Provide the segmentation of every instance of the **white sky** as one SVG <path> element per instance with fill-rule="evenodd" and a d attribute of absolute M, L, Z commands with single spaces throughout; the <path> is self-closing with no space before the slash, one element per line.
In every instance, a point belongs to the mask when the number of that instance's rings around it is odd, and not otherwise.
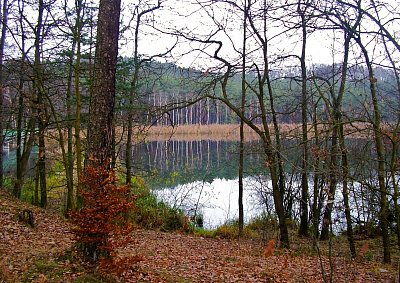
<path fill-rule="evenodd" d="M 206 0 L 162 0 L 162 8 L 149 15 L 146 19 L 149 23 L 154 21 L 156 26 L 165 31 L 179 30 L 192 35 L 196 34 L 205 36 L 216 30 L 216 25 L 212 21 L 209 14 L 213 13 L 214 17 L 226 27 L 226 31 L 231 40 L 221 31 L 212 38 L 225 42 L 220 54 L 231 62 L 235 62 L 241 58 L 234 50 L 233 45 L 240 51 L 242 43 L 242 15 L 232 14 L 220 5 L 213 5 L 207 8 L 207 12 L 194 3 Z M 335 34 L 331 31 L 318 31 L 309 35 L 307 45 L 307 52 L 308 64 L 319 63 L 330 64 L 334 61 L 341 62 L 342 36 L 339 32 Z M 173 51 L 173 56 L 169 61 L 175 61 L 182 66 L 190 66 L 206 70 L 216 64 L 215 60 L 209 60 L 217 45 L 207 46 L 203 44 L 189 43 L 181 38 L 177 48 Z M 272 61 L 278 56 L 290 54 L 300 55 L 301 47 L 301 36 L 299 30 L 290 37 L 286 34 L 274 37 L 283 30 L 282 23 L 273 23 L 274 26 L 268 27 L 269 47 L 269 53 Z M 151 55 L 163 53 L 174 44 L 176 38 L 159 32 L 149 27 L 144 25 L 140 32 L 139 41 L 139 54 L 146 55 Z M 380 0 L 379 3 L 385 2 L 391 5 L 390 10 L 383 10 L 380 15 L 384 21 L 385 17 L 393 18 L 395 13 L 397 19 L 384 26 L 391 31 L 398 39 L 400 35 L 400 0 Z M 157 0 L 122 0 L 123 12 L 121 20 L 126 25 L 132 16 L 132 11 L 128 8 L 136 6 L 138 2 L 145 3 L 147 7 L 156 5 Z M 133 56 L 133 30 L 127 30 L 120 41 L 120 55 L 127 56 Z M 253 39 L 248 41 L 247 51 L 254 51 L 248 57 L 249 63 L 258 61 L 261 57 L 255 50 L 260 46 Z M 379 56 L 385 57 L 385 53 L 382 47 L 376 47 L 376 40 L 368 43 L 368 47 L 375 55 L 374 62 L 383 62 Z M 31 31 L 37 18 L 37 12 L 28 6 L 26 7 L 32 11 L 27 13 L 31 27 L 26 28 Z M 57 42 L 51 39 L 47 39 L 44 45 L 48 48 L 53 48 L 52 44 L 58 44 L 67 48 L 69 42 Z M 376 26 L 369 21 L 363 20 L 364 28 L 377 31 Z M 64 16 L 62 10 L 52 8 L 55 18 Z M 400 55 L 397 50 L 393 55 L 394 60 L 400 60 Z M 56 0 L 54 5 L 61 6 L 64 0 Z M 275 4 L 285 0 L 268 0 Z M 359 51 L 355 47 L 354 56 L 359 56 Z M 203 52 L 192 52 L 193 48 L 198 48 Z M 11 23 L 17 28 L 16 19 L 9 19 L 15 23 Z M 66 0 L 70 5 L 74 5 L 74 0 Z M 99 0 L 93 0 L 94 6 Z M 15 10 L 16 2 L 12 2 Z M 60 28 L 68 31 L 67 27 Z M 366 3 L 371 0 L 362 0 Z M 8 36 L 10 41 L 15 40 Z M 349 0 L 350 4 L 355 0 Z M 19 53 L 13 50 L 9 52 Z M 238 3 L 244 0 L 237 0 Z M 294 60 L 294 64 L 299 63 Z"/>
<path fill-rule="evenodd" d="M 216 25 L 212 22 L 210 17 L 204 10 L 200 10 L 198 5 L 193 4 L 194 0 L 169 0 L 164 1 L 163 8 L 156 11 L 152 19 L 156 21 L 160 29 L 167 30 L 175 29 L 179 30 L 188 31 L 192 34 L 196 33 L 206 35 L 216 29 Z M 320 31 L 309 35 L 307 46 L 307 56 L 309 64 L 316 63 L 322 63 L 331 64 L 333 61 L 340 62 L 341 58 L 340 54 L 342 46 L 341 42 L 343 35 L 329 31 Z M 232 42 L 237 49 L 241 49 L 242 39 L 241 18 L 235 18 L 230 14 L 214 5 L 213 10 L 215 18 L 218 18 L 220 22 L 226 24 L 231 41 L 221 31 L 213 38 L 224 41 L 224 45 L 221 51 L 221 55 L 226 58 L 231 58 L 231 63 L 237 58 L 239 58 L 232 48 Z M 215 61 L 209 59 L 207 55 L 200 52 L 194 52 L 183 57 L 180 55 L 187 52 L 193 48 L 200 48 L 205 52 L 212 54 L 216 47 L 208 48 L 203 44 L 188 43 L 181 40 L 181 43 L 174 53 L 174 59 L 178 60 L 178 64 L 185 66 L 192 66 L 207 69 L 213 65 Z M 152 35 L 144 34 L 149 31 L 155 32 L 148 28 L 143 28 L 140 36 L 139 47 L 139 53 L 149 55 L 161 53 L 171 46 L 176 40 L 170 36 L 162 35 L 156 33 Z M 301 40 L 300 32 L 290 37 L 283 35 L 270 41 L 269 49 L 269 53 L 276 56 L 288 54 L 293 54 L 300 55 L 301 47 L 300 38 Z M 133 43 L 125 40 L 121 42 L 121 55 L 131 56 L 133 53 L 132 47 Z M 385 0 L 394 7 L 391 12 L 399 13 L 400 2 L 397 0 Z M 281 26 L 270 27 L 268 34 L 271 38 L 282 30 Z M 387 28 L 394 29 L 399 29 L 400 25 L 400 20 L 396 20 Z M 123 17 L 125 20 L 130 16 L 129 12 L 125 9 Z M 256 43 L 249 43 L 248 50 L 256 48 Z M 122 5 L 126 7 L 132 0 L 125 0 Z M 149 5 L 156 4 L 155 0 L 145 2 Z M 369 45 L 371 49 L 376 48 L 371 42 Z M 381 14 L 383 18 L 387 12 L 387 11 Z M 337 41 L 334 45 L 334 36 Z M 211 13 L 211 7 L 207 10 Z M 333 53 L 337 54 L 333 59 Z M 126 36 L 131 37 L 127 32 Z M 258 55 L 253 58 L 260 57 Z"/>

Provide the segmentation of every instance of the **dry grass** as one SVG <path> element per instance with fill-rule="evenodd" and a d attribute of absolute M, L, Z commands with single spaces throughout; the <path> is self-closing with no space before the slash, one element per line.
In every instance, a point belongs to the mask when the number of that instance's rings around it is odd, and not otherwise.
<path fill-rule="evenodd" d="M 239 124 L 228 124 L 218 125 L 215 124 L 211 125 L 184 125 L 172 127 L 170 126 L 156 126 L 146 129 L 142 128 L 136 132 L 138 139 L 145 139 L 149 141 L 166 140 L 182 140 L 186 141 L 199 140 L 232 141 L 238 141 L 240 137 L 239 134 Z M 369 124 L 361 123 L 354 123 L 345 127 L 346 136 L 349 138 L 370 138 L 372 134 L 371 128 Z M 296 139 L 301 137 L 302 128 L 301 124 L 283 124 L 279 124 L 282 138 Z M 245 133 L 245 140 L 248 141 L 259 140 L 260 138 L 256 132 L 246 125 L 244 129 Z M 318 129 L 321 136 L 330 136 L 330 129 L 328 124 L 319 124 Z M 309 138 L 314 137 L 314 131 L 311 125 L 308 126 Z M 272 137 L 274 134 L 273 125 L 269 125 Z M 262 129 L 262 125 L 257 125 L 258 129 Z"/>
<path fill-rule="evenodd" d="M 185 125 L 173 127 L 152 127 L 148 129 L 147 133 L 146 140 L 154 141 L 159 140 L 183 140 L 185 141 L 200 140 L 231 141 L 235 141 L 240 139 L 239 130 L 240 126 L 237 124 L 228 124 L 224 125 Z M 251 129 L 246 126 L 245 129 L 245 136 L 247 141 L 255 140 L 259 139 L 258 135 Z"/>

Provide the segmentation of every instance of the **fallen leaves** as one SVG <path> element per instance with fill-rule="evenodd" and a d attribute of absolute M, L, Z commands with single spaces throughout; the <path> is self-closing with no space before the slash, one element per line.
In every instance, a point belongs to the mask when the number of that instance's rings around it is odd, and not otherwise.
<path fill-rule="evenodd" d="M 213 239 L 197 237 L 183 234 L 144 230 L 135 230 L 129 235 L 125 246 L 118 250 L 119 257 L 139 257 L 143 260 L 125 269 L 119 279 L 128 282 L 267 282 L 323 282 L 319 259 L 317 256 L 295 256 L 289 251 L 274 250 L 266 258 L 264 254 L 267 248 L 257 241 Z M 10 197 L 0 190 L 0 282 L 69 282 L 73 282 L 79 277 L 81 282 L 88 282 L 81 278 L 90 278 L 90 270 L 70 255 L 65 255 L 66 249 L 71 251 L 72 243 L 71 226 L 66 220 L 59 216 L 21 202 Z M 331 262 L 333 270 L 333 282 L 393 282 L 396 274 L 393 268 L 375 263 L 354 261 L 335 256 Z M 15 216 L 26 207 L 34 212 L 37 226 L 33 229 L 21 224 Z M 330 263 L 328 258 L 322 256 L 322 265 L 328 278 L 330 274 Z"/>
<path fill-rule="evenodd" d="M 6 282 L 20 282 L 28 271 L 38 259 L 44 258 L 51 259 L 56 257 L 72 246 L 72 242 L 69 223 L 58 215 L 15 199 L 0 189 L 0 276 L 7 276 Z M 28 227 L 18 220 L 18 214 L 25 209 L 31 210 L 35 218 L 35 228 Z M 45 282 L 43 274 L 35 279 L 40 280 L 34 282 Z"/>

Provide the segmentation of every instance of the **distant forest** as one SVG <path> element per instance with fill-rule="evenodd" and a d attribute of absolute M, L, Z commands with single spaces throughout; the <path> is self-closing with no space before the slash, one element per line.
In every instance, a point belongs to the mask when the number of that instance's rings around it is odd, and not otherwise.
<path fill-rule="evenodd" d="M 135 122 L 142 125 L 164 126 L 226 124 L 239 123 L 241 119 L 224 103 L 207 97 L 208 85 L 212 85 L 215 79 L 222 75 L 217 73 L 206 73 L 200 70 L 184 68 L 171 63 L 161 63 L 156 60 L 142 65 L 139 71 L 140 83 L 134 102 Z M 270 71 L 275 100 L 275 107 L 279 123 L 301 123 L 301 69 L 297 67 Z M 44 69 L 44 74 L 49 97 L 60 121 L 75 120 L 74 114 L 68 119 L 65 102 L 59 95 L 68 90 L 71 95 L 71 104 L 76 105 L 74 89 L 68 89 L 69 82 L 68 73 L 69 65 L 62 61 L 46 62 Z M 343 110 L 352 119 L 361 121 L 365 120 L 365 112 L 369 112 L 367 71 L 361 66 L 355 66 L 349 69 L 349 76 L 346 91 L 343 99 L 344 103 Z M 34 74 L 29 72 L 29 65 L 22 66 L 20 61 L 12 60 L 5 63 L 5 71 L 4 111 L 7 123 L 6 129 L 13 131 L 17 123 L 18 101 L 19 92 L 17 88 L 19 79 L 18 74 L 22 69 L 27 79 Z M 393 71 L 382 67 L 376 67 L 375 72 L 378 82 L 378 88 L 382 110 L 382 117 L 385 122 L 392 122 L 396 120 L 398 115 L 394 106 L 400 103 L 396 87 L 396 79 Z M 130 88 L 130 75 L 134 66 L 133 58 L 119 57 L 117 66 L 116 113 L 121 116 L 122 120 L 129 107 L 128 100 Z M 311 66 L 309 76 L 332 82 L 333 88 L 340 77 L 340 70 L 339 65 L 319 65 Z M 321 119 L 328 119 L 327 108 L 319 96 L 317 88 L 313 88 L 310 78 L 309 123 L 312 119 L 311 106 L 315 105 Z M 229 79 L 227 89 L 232 100 L 239 106 L 241 94 L 241 74 L 233 74 Z M 81 95 L 82 99 L 82 112 L 83 122 L 87 119 L 89 112 L 89 77 L 83 80 Z M 246 103 L 246 115 L 253 117 L 255 123 L 261 123 L 260 117 L 260 107 L 255 97 L 251 97 Z M 32 102 L 28 92 L 34 85 L 25 84 L 24 96 L 28 105 Z M 249 82 L 256 80 L 256 73 L 248 71 L 246 78 Z M 50 125 L 52 119 L 50 114 L 49 119 Z M 89 69 L 89 65 L 82 69 Z"/>

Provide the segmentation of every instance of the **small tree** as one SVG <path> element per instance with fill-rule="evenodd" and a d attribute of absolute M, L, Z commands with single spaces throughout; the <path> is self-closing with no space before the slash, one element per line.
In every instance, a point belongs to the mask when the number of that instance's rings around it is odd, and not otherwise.
<path fill-rule="evenodd" d="M 85 170 L 85 174 L 81 176 L 81 182 L 80 194 L 83 199 L 83 207 L 78 211 L 71 214 L 72 220 L 77 226 L 73 231 L 76 237 L 77 242 L 86 257 L 92 261 L 98 261 L 99 259 L 112 260 L 116 258 L 116 249 L 120 243 L 118 240 L 120 236 L 124 235 L 131 231 L 131 226 L 127 223 L 126 214 L 133 206 L 133 198 L 130 193 L 130 186 L 117 186 L 114 172 L 105 166 L 97 167 L 88 166 Z"/>

